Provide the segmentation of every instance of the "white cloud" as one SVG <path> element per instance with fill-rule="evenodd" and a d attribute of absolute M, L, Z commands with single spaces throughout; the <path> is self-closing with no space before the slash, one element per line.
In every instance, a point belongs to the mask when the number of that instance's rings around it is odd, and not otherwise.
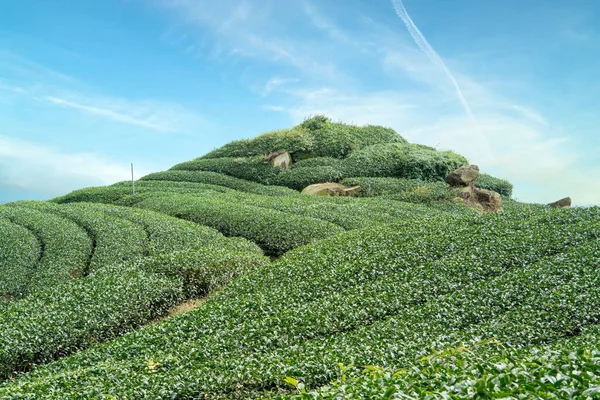
<path fill-rule="evenodd" d="M 79 97 L 69 98 L 50 96 L 42 96 L 42 100 L 58 106 L 77 110 L 89 115 L 95 116 L 126 124 L 138 126 L 160 132 L 181 132 L 190 129 L 195 122 L 197 126 L 206 123 L 200 117 L 175 104 L 147 101 L 134 102 L 117 98 L 93 97 L 83 98 Z"/>
<path fill-rule="evenodd" d="M 553 115 L 539 111 L 534 103 L 506 95 L 503 83 L 511 77 L 503 76 L 501 67 L 486 64 L 489 60 L 482 56 L 476 62 L 465 63 L 463 54 L 448 54 L 442 59 L 418 29 L 400 2 L 396 0 L 396 8 L 420 48 L 415 47 L 409 37 L 395 25 L 384 25 L 373 16 L 366 15 L 359 19 L 362 25 L 349 31 L 337 25 L 310 2 L 285 2 L 285 6 L 295 11 L 286 14 L 275 8 L 282 3 L 258 0 L 254 2 L 225 0 L 206 13 L 209 0 L 164 0 L 163 4 L 176 12 L 185 23 L 214 34 L 218 54 L 259 59 L 265 67 L 271 63 L 285 64 L 296 69 L 282 74 L 301 77 L 298 82 L 288 82 L 278 76 L 260 84 L 251 83 L 256 93 L 266 99 L 262 109 L 288 113 L 292 123 L 298 123 L 309 115 L 323 113 L 336 120 L 360 124 L 374 123 L 392 127 L 411 141 L 457 151 L 479 164 L 483 170 L 516 183 L 515 195 L 523 201 L 549 202 L 569 194 L 577 204 L 600 203 L 600 189 L 590 185 L 590 176 L 600 176 L 598 168 L 590 170 L 583 167 L 585 161 L 578 156 L 576 135 L 555 124 Z M 304 15 L 307 20 L 301 29 L 313 28 L 312 39 L 293 36 L 299 21 L 286 19 L 286 15 Z M 382 72 L 376 89 L 369 88 L 378 71 Z M 369 69 L 369 78 L 363 78 L 361 68 Z M 477 115 L 477 122 L 473 124 L 472 114 Z"/>
<path fill-rule="evenodd" d="M 130 178 L 130 166 L 127 161 L 119 162 L 108 159 L 98 154 L 77 152 L 73 153 L 67 153 L 36 143 L 21 140 L 6 136 L 0 136 L 0 186 L 11 186 L 26 190 L 32 190 L 50 196 L 60 195 L 72 190 L 88 186 L 109 184 Z M 146 175 L 147 171 L 136 171 L 136 176 Z"/>

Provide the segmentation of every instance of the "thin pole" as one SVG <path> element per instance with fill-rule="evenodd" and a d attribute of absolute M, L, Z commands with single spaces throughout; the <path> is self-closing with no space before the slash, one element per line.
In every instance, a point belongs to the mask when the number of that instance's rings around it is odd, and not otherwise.
<path fill-rule="evenodd" d="M 135 195 L 135 191 L 134 176 L 134 165 L 135 164 L 131 163 L 131 171 L 132 189 L 132 194 Z"/>

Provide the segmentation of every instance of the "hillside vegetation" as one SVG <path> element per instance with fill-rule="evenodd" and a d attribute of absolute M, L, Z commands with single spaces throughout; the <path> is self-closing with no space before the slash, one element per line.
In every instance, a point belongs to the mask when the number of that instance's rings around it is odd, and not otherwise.
<path fill-rule="evenodd" d="M 289 130 L 273 131 L 248 140 L 232 142 L 201 157 L 139 179 L 133 196 L 129 182 L 78 190 L 47 202 L 18 202 L 0 206 L 0 389 L 0 399 L 320 399 L 597 398 L 600 379 L 600 207 L 559 209 L 513 201 L 511 183 L 482 173 L 475 185 L 504 195 L 502 212 L 482 214 L 455 202 L 444 180 L 446 175 L 469 161 L 455 153 L 409 143 L 390 128 L 340 124 L 318 115 Z M 358 197 L 313 196 L 299 193 L 306 185 L 330 181 L 362 186 Z M 287 150 L 293 159 L 290 170 L 273 166 L 266 155 Z M 202 304 L 181 315 L 172 315 L 176 305 L 203 298 Z"/>

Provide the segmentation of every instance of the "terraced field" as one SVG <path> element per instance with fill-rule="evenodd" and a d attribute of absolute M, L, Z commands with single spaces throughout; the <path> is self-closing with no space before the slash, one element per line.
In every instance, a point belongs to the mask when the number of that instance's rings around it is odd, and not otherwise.
<path fill-rule="evenodd" d="M 439 178 L 454 166 L 467 162 L 459 155 L 409 143 L 386 127 L 353 127 L 315 117 L 292 129 L 272 132 L 247 141 L 233 142 L 202 157 L 136 181 L 136 195 L 131 195 L 127 181 L 104 187 L 82 189 L 47 202 L 17 202 L 0 207 L 0 341 L 0 399 L 321 399 L 598 398 L 600 391 L 600 207 L 564 210 L 510 201 L 511 184 L 485 174 L 479 185 L 504 195 L 504 212 L 481 214 L 454 202 Z M 359 198 L 305 196 L 293 190 L 327 176 L 364 189 Z M 262 155 L 283 149 L 290 150 L 295 165 L 288 172 L 272 166 Z M 183 304 L 190 310 L 182 314 L 172 311 Z M 395 161 L 382 166 L 381 157 Z"/>

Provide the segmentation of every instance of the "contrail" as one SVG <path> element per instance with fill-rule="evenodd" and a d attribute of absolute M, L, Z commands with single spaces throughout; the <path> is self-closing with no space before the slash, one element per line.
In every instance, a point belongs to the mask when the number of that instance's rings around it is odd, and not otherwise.
<path fill-rule="evenodd" d="M 422 50 L 433 63 L 442 68 L 455 87 L 457 95 L 462 105 L 470 119 L 476 124 L 476 120 L 469 105 L 463 95 L 460 86 L 451 72 L 438 54 L 428 42 L 424 36 L 414 23 L 401 0 L 391 0 L 397 14 L 403 21 L 409 32 L 419 48 Z"/>

